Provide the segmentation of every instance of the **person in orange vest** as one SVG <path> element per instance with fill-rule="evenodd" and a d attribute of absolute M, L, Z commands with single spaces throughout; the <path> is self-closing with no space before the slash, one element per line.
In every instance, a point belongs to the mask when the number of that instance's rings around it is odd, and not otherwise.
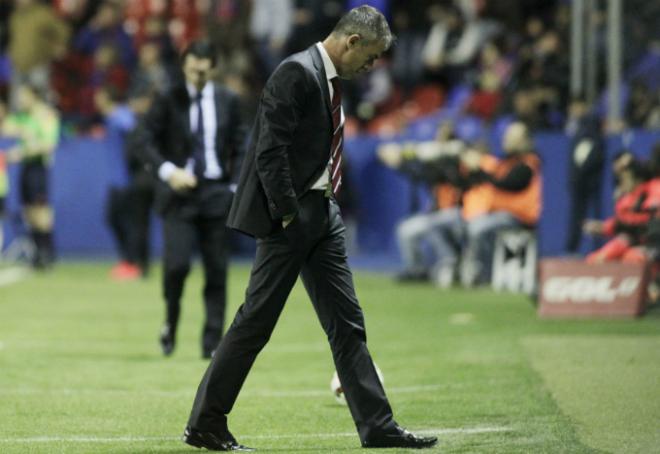
<path fill-rule="evenodd" d="M 468 153 L 462 158 L 462 163 L 470 172 L 468 179 L 471 186 L 482 185 L 490 185 L 492 191 L 490 207 L 486 213 L 476 215 L 466 223 L 466 244 L 462 258 L 461 279 L 463 285 L 470 287 L 488 282 L 490 278 L 492 257 L 495 234 L 502 229 L 518 227 L 534 228 L 539 220 L 542 206 L 541 195 L 541 163 L 533 149 L 533 144 L 528 127 L 523 122 L 514 122 L 506 129 L 503 140 L 504 158 L 497 165 L 493 171 L 484 171 L 478 154 Z"/>
<path fill-rule="evenodd" d="M 431 142 L 423 142 L 401 146 L 397 144 L 387 144 L 378 150 L 379 159 L 383 164 L 400 172 L 416 181 L 424 183 L 431 187 L 435 202 L 431 211 L 416 213 L 403 219 L 396 227 L 396 236 L 404 267 L 402 271 L 397 274 L 396 279 L 401 282 L 428 281 L 435 275 L 435 270 L 454 269 L 462 228 L 460 209 L 461 185 L 459 171 L 459 155 L 465 147 L 465 143 L 454 135 L 452 124 L 446 123 L 439 128 L 436 139 Z M 425 242 L 431 247 L 433 258 L 430 262 L 424 254 L 423 246 Z"/>

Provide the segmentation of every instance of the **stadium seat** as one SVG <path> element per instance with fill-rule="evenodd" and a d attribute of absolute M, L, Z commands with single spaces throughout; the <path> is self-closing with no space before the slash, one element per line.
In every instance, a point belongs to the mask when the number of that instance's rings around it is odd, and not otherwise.
<path fill-rule="evenodd" d="M 535 291 L 537 270 L 537 237 L 535 231 L 521 228 L 515 229 L 506 229 L 497 233 L 495 243 L 493 258 L 493 268 L 491 284 L 494 290 L 501 291 L 521 292 L 531 295 Z"/>

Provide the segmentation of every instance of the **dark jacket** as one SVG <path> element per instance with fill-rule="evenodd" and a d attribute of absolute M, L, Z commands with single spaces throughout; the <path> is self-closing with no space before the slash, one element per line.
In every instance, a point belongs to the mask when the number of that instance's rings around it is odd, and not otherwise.
<path fill-rule="evenodd" d="M 195 150 L 195 136 L 190 129 L 189 112 L 191 100 L 185 85 L 180 84 L 165 93 L 156 96 L 149 111 L 139 124 L 133 139 L 133 146 L 148 171 L 154 174 L 158 181 L 156 196 L 156 210 L 162 214 L 185 198 L 171 190 L 169 186 L 158 178 L 158 170 L 164 162 L 169 161 L 179 167 L 184 167 Z M 231 199 L 229 185 L 238 181 L 238 177 L 244 155 L 245 141 L 245 127 L 240 115 L 240 105 L 238 96 L 221 85 L 215 84 L 214 91 L 217 121 L 216 142 L 216 151 L 223 173 L 221 182 L 226 184 L 226 209 Z"/>
<path fill-rule="evenodd" d="M 306 50 L 288 57 L 276 69 L 268 80 L 261 96 L 248 150 L 228 220 L 228 226 L 256 237 L 264 237 L 274 230 L 285 215 L 298 213 L 298 199 L 318 180 L 328 163 L 332 137 L 331 103 L 325 71 L 320 53 L 316 47 L 312 46 Z"/>
<path fill-rule="evenodd" d="M 600 184 L 605 158 L 603 138 L 597 118 L 591 115 L 587 115 L 577 121 L 577 127 L 574 135 L 571 140 L 571 149 L 569 175 L 569 181 L 574 187 L 583 188 L 594 188 L 595 191 Z M 581 146 L 589 150 L 583 162 L 579 165 L 575 160 L 575 154 Z"/>

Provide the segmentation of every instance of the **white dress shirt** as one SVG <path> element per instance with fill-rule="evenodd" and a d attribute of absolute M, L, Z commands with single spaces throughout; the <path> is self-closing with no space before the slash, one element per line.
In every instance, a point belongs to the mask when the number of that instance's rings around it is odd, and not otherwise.
<path fill-rule="evenodd" d="M 321 42 L 317 42 L 316 45 L 320 53 L 324 67 L 331 100 L 335 92 L 334 91 L 331 81 L 334 77 L 339 77 L 335 66 Z M 332 150 L 328 150 L 329 162 L 320 178 L 314 183 L 311 189 L 316 190 L 326 190 L 330 183 L 330 177 L 329 177 L 331 165 L 330 152 Z M 343 107 L 339 110 L 341 114 L 340 119 L 340 126 L 343 126 L 345 119 Z"/>
<path fill-rule="evenodd" d="M 204 153 L 206 166 L 204 170 L 204 177 L 208 179 L 220 179 L 223 174 L 216 152 L 217 112 L 216 113 L 214 86 L 212 82 L 207 82 L 201 91 L 201 102 L 204 125 Z M 189 111 L 189 119 L 190 129 L 193 133 L 197 130 L 198 124 L 198 109 L 196 100 L 198 92 L 192 84 L 186 85 L 191 101 Z M 167 161 L 161 165 L 158 172 L 161 179 L 167 181 L 176 167 L 173 163 Z M 191 156 L 186 164 L 185 169 L 192 174 L 194 167 L 194 160 Z"/>

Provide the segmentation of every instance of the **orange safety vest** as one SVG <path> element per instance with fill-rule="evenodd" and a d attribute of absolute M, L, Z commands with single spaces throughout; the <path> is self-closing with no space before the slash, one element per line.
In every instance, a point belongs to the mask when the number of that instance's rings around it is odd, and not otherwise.
<path fill-rule="evenodd" d="M 540 168 L 541 164 L 539 159 L 535 153 L 525 153 L 518 156 L 518 159 L 509 159 L 503 160 L 494 173 L 495 178 L 500 179 L 505 177 L 511 170 L 516 165 L 522 161 L 531 168 L 533 173 L 532 178 L 528 186 L 524 189 L 520 191 L 507 191 L 495 188 L 492 207 L 492 211 L 505 211 L 509 212 L 520 221 L 527 225 L 535 225 L 538 221 L 541 213 L 542 205 L 542 181 Z"/>
<path fill-rule="evenodd" d="M 483 183 L 467 189 L 463 195 L 463 204 L 462 213 L 463 219 L 468 221 L 483 214 L 490 212 L 493 203 L 494 191 L 493 185 L 489 183 Z M 480 169 L 489 174 L 495 172 L 500 161 L 494 156 L 486 154 L 482 156 L 479 165 Z"/>

